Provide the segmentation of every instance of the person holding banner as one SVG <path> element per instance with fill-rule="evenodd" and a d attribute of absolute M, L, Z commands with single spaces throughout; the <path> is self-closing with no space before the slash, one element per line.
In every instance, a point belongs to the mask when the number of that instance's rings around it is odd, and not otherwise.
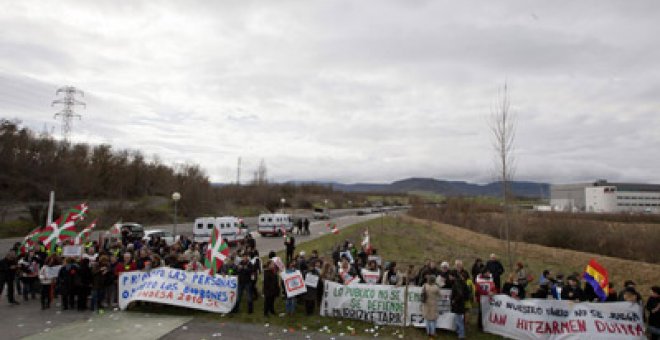
<path fill-rule="evenodd" d="M 243 292 L 247 294 L 248 314 L 252 314 L 254 309 L 253 304 L 254 299 L 252 285 L 252 281 L 256 274 L 256 270 L 254 266 L 250 261 L 247 253 L 243 253 L 241 260 L 237 266 L 237 270 L 236 274 L 238 277 L 238 288 L 236 304 L 232 313 L 238 313 L 240 309 L 240 305 L 242 298 Z"/>
<path fill-rule="evenodd" d="M 434 337 L 436 333 L 436 326 L 438 315 L 438 303 L 440 296 L 440 289 L 436 283 L 436 277 L 433 275 L 427 275 L 426 282 L 422 287 L 422 295 L 421 299 L 422 305 L 422 315 L 425 320 L 426 326 L 426 332 L 429 337 Z"/>
<path fill-rule="evenodd" d="M 283 286 L 283 288 L 283 292 L 286 298 L 285 303 L 285 310 L 287 315 L 292 316 L 294 315 L 296 306 L 296 300 L 295 296 L 289 297 L 286 294 L 286 287 Z M 285 272 L 289 274 L 295 273 L 297 270 L 297 265 L 295 260 L 292 260 L 288 265 L 288 266 Z M 284 286 L 284 281 L 282 281 L 282 283 Z"/>
<path fill-rule="evenodd" d="M 306 316 L 312 316 L 315 308 L 315 303 L 317 299 L 319 283 L 320 271 L 316 267 L 316 263 L 314 263 L 310 269 L 305 274 L 305 283 L 307 291 L 304 296 Z"/>

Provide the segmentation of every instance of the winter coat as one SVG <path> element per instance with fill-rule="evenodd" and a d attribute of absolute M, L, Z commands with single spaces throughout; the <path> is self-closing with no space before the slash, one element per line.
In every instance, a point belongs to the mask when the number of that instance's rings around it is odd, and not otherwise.
<path fill-rule="evenodd" d="M 280 294 L 279 283 L 279 278 L 277 274 L 274 270 L 268 269 L 264 271 L 263 284 L 263 292 L 265 297 L 275 297 Z"/>
<path fill-rule="evenodd" d="M 469 296 L 468 286 L 462 281 L 456 281 L 452 283 L 451 304 L 451 312 L 455 314 L 465 314 L 465 304 L 466 300 Z"/>
<path fill-rule="evenodd" d="M 425 320 L 436 320 L 438 317 L 438 302 L 440 295 L 440 288 L 435 284 L 424 284 L 422 288 L 426 295 L 426 301 L 422 305 L 422 314 Z"/>

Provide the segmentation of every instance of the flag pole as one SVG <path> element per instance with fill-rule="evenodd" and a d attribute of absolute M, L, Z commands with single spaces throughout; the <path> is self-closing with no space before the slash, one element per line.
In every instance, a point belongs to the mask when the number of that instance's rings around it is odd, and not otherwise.
<path fill-rule="evenodd" d="M 54 205 L 55 193 L 54 191 L 51 191 L 50 194 L 48 210 L 47 217 L 46 226 L 50 225 L 52 223 L 53 219 L 53 209 Z"/>

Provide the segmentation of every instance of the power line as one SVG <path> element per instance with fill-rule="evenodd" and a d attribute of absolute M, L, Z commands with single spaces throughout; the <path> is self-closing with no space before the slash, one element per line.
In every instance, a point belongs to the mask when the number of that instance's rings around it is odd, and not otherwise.
<path fill-rule="evenodd" d="M 56 90 L 56 97 L 61 93 L 65 93 L 63 98 L 54 100 L 51 105 L 62 104 L 63 106 L 62 110 L 53 115 L 56 120 L 59 116 L 62 120 L 61 131 L 63 140 L 68 140 L 72 127 L 72 119 L 75 118 L 81 119 L 81 115 L 75 113 L 74 109 L 75 105 L 81 105 L 86 108 L 86 104 L 83 102 L 75 99 L 75 95 L 79 94 L 84 97 L 84 92 L 72 86 L 64 86 Z"/>

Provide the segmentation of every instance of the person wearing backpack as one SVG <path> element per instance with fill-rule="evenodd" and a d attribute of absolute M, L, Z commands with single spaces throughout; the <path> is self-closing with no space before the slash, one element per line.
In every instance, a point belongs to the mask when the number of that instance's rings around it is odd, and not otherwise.
<path fill-rule="evenodd" d="M 422 315 L 425 320 L 426 326 L 426 332 L 429 337 L 434 337 L 436 333 L 436 323 L 439 315 L 438 306 L 438 301 L 440 297 L 440 288 L 436 283 L 436 279 L 434 275 L 427 275 L 426 282 L 422 287 L 421 299 L 422 305 Z"/>
<path fill-rule="evenodd" d="M 68 257 L 70 258 L 66 258 L 65 264 L 60 270 L 58 274 L 58 284 L 61 295 L 62 302 L 62 306 L 63 310 L 67 310 L 75 307 L 75 292 L 76 294 L 75 286 L 76 288 L 75 282 L 79 275 L 79 266 L 75 262 L 74 258 Z"/>

